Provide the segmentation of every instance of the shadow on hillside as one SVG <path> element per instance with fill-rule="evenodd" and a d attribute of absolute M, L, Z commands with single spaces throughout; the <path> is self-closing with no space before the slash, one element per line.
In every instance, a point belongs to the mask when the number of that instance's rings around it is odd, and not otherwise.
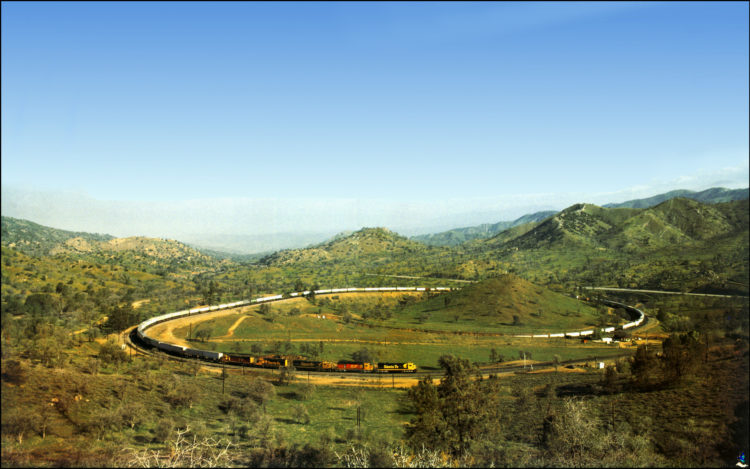
<path fill-rule="evenodd" d="M 298 421 L 293 419 L 276 417 L 275 420 L 276 421 L 281 423 L 292 424 L 296 424 L 300 423 Z"/>

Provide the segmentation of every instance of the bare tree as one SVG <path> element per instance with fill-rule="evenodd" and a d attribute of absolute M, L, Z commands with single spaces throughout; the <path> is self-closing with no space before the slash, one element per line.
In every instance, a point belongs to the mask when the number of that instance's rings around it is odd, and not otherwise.
<path fill-rule="evenodd" d="M 195 434 L 191 438 L 186 436 L 190 431 L 189 426 L 184 429 L 177 430 L 174 436 L 167 444 L 168 449 L 164 451 L 144 449 L 140 451 L 130 448 L 125 450 L 127 454 L 125 464 L 129 467 L 228 467 L 232 461 L 231 449 L 234 445 L 229 441 L 222 439 L 218 440 L 206 437 L 200 440 Z"/>

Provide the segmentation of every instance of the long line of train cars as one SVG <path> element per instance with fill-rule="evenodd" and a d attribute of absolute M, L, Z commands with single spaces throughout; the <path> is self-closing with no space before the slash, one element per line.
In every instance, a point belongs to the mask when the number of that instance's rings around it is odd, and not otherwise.
<path fill-rule="evenodd" d="M 338 362 L 311 360 L 303 358 L 294 358 L 274 356 L 263 356 L 257 357 L 245 354 L 224 353 L 220 359 L 221 362 L 239 365 L 266 368 L 278 368 L 291 366 L 298 370 L 325 372 L 363 372 L 386 373 L 412 373 L 417 371 L 416 365 L 410 362 L 404 363 L 380 362 L 375 363 L 350 361 L 343 360 Z"/>
<path fill-rule="evenodd" d="M 635 320 L 617 327 L 612 326 L 599 329 L 603 333 L 611 333 L 618 329 L 623 330 L 639 326 L 645 321 L 645 314 L 640 310 L 634 307 L 613 301 L 607 300 L 601 300 L 602 303 L 612 306 L 624 308 L 628 312 L 638 318 Z M 568 337 L 583 337 L 594 334 L 594 329 L 589 330 L 560 333 L 548 333 L 529 335 L 519 335 L 515 337 L 543 338 Z"/>
<path fill-rule="evenodd" d="M 258 357 L 242 354 L 216 352 L 191 348 L 159 341 L 147 335 L 145 330 L 159 323 L 188 316 L 237 307 L 283 300 L 285 295 L 275 295 L 231 303 L 179 311 L 150 318 L 139 325 L 137 329 L 137 337 L 144 343 L 159 350 L 178 356 L 201 359 L 221 363 L 228 363 L 267 368 L 278 368 L 290 366 L 303 370 L 322 371 L 344 371 L 394 373 L 409 373 L 417 371 L 414 363 L 374 363 L 345 361 L 331 362 L 278 357 L 272 356 Z M 420 292 L 439 291 L 451 291 L 446 287 L 375 287 L 357 288 L 348 288 L 313 290 L 314 295 L 356 292 L 397 292 L 416 291 Z M 638 316 L 636 320 L 618 327 L 621 330 L 641 325 L 645 319 L 644 313 L 636 308 L 612 301 L 604 301 L 604 303 L 617 307 L 621 307 Z M 593 334 L 594 330 L 572 332 L 537 334 L 522 337 L 579 337 Z M 289 293 L 289 297 L 308 296 L 311 291 Z M 605 333 L 615 331 L 615 326 L 600 329 Z"/>
<path fill-rule="evenodd" d="M 326 371 L 343 371 L 397 373 L 408 373 L 416 371 L 416 366 L 412 363 L 376 363 L 341 361 L 336 363 L 323 361 L 301 360 L 270 356 L 260 357 L 252 357 L 248 355 L 218 352 L 196 349 L 160 341 L 147 335 L 146 330 L 155 325 L 164 322 L 188 316 L 221 310 L 276 301 L 284 299 L 284 295 L 270 296 L 224 304 L 184 310 L 153 317 L 141 323 L 136 330 L 136 334 L 139 340 L 150 346 L 173 355 L 190 358 L 195 358 L 220 363 L 229 363 L 266 368 L 278 368 L 290 366 L 303 370 Z M 288 297 L 303 297 L 313 293 L 317 295 L 356 292 L 408 292 L 451 291 L 449 287 L 367 287 L 363 288 L 349 288 L 325 289 L 290 293 Z"/>

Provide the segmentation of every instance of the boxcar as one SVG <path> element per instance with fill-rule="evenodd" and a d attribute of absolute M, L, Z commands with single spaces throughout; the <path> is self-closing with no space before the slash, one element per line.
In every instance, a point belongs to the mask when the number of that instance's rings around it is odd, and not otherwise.
<path fill-rule="evenodd" d="M 316 371 L 321 369 L 322 362 L 318 361 L 309 360 L 303 359 L 296 359 L 292 361 L 292 365 L 297 369 L 302 370 L 311 370 Z"/>

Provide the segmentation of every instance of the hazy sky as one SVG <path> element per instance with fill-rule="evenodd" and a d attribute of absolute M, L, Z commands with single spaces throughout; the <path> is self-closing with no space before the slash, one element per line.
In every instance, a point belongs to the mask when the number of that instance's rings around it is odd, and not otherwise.
<path fill-rule="evenodd" d="M 6 2 L 2 4 L 2 187 L 80 193 L 97 200 L 162 203 L 215 198 L 214 203 L 251 199 L 299 201 L 326 206 L 333 200 L 383 201 L 394 218 L 409 223 L 413 214 L 398 207 L 434 207 L 433 219 L 442 217 L 447 206 L 468 212 L 497 212 L 498 205 L 531 205 L 543 195 L 548 203 L 575 198 L 602 203 L 617 201 L 601 194 L 647 196 L 677 188 L 748 187 L 748 2 L 586 3 L 401 3 L 171 3 L 120 3 Z M 272 215 L 284 220 L 283 208 Z"/>

